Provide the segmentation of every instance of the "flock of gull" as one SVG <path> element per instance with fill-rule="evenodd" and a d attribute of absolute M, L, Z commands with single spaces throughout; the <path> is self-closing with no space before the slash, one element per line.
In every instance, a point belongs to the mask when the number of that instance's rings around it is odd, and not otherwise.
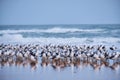
<path fill-rule="evenodd" d="M 31 44 L 0 44 L 0 65 L 3 65 L 3 63 L 7 63 L 8 62 L 12 64 L 14 62 L 16 62 L 16 65 L 19 65 L 21 63 L 24 65 L 30 63 L 32 65 L 34 65 L 40 61 L 42 66 L 48 65 L 50 62 L 55 69 L 58 65 L 61 68 L 68 66 L 72 64 L 76 65 L 75 66 L 80 64 L 81 63 L 86 63 L 92 65 L 94 69 L 95 68 L 99 67 L 103 64 L 107 66 L 110 66 L 112 68 L 116 68 L 114 67 L 120 65 L 120 53 L 119 48 L 114 46 L 115 45 L 110 46 L 100 45 L 78 45 L 80 46 L 74 45 L 55 45 L 49 44 L 49 45 Z M 111 63 L 109 63 L 111 60 L 112 64 L 113 65 L 108 65 Z"/>

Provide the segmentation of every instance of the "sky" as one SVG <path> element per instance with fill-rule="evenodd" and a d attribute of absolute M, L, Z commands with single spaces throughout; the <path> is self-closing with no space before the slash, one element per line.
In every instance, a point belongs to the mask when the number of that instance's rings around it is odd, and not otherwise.
<path fill-rule="evenodd" d="M 120 24 L 120 0 L 0 0 L 0 25 L 29 25 L 50 24 Z"/>

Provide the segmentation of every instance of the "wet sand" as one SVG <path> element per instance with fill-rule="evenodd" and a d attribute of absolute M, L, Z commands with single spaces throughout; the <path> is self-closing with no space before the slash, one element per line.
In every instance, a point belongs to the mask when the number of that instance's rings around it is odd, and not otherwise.
<path fill-rule="evenodd" d="M 0 63 L 0 80 L 57 80 L 55 79 L 60 80 L 87 80 L 85 79 L 90 80 L 119 80 L 120 78 L 120 63 L 116 63 L 110 64 L 107 62 L 102 63 L 99 65 L 96 63 L 92 64 L 88 61 L 81 61 L 74 63 L 71 62 L 70 64 L 60 65 L 52 64 L 51 62 L 47 61 L 42 61 L 40 58 L 39 62 L 36 63 L 28 61 L 28 60 L 20 62 L 22 61 L 18 61 L 20 60 L 14 61 L 5 61 Z"/>
<path fill-rule="evenodd" d="M 26 59 L 25 55 L 21 57 L 21 55 L 15 55 L 17 54 L 12 55 L 10 54 L 2 53 L 0 59 L 0 80 L 120 80 L 120 61 L 118 60 L 119 58 L 115 60 L 109 59 L 108 60 L 106 59 L 104 60 L 100 58 L 100 60 L 94 59 L 95 58 L 90 59 L 88 58 L 78 59 L 78 58 L 73 56 L 73 58 L 69 57 L 65 57 L 64 59 L 58 58 L 53 58 L 53 55 L 52 58 L 48 58 L 43 56 L 44 57 L 39 57 L 38 55 L 38 59 L 29 58 L 30 55 L 34 55 L 32 54 L 30 54 Z M 24 52 L 24 50 L 25 48 L 22 47 Z M 8 47 L 5 49 L 9 48 L 11 47 Z M 13 46 L 13 50 L 14 52 L 14 48 Z M 4 46 L 3 50 L 5 48 Z M 21 53 L 16 53 L 19 54 Z"/>

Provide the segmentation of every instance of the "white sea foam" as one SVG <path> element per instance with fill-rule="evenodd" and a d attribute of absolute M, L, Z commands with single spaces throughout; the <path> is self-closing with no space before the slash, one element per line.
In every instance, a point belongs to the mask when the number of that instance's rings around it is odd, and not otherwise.
<path fill-rule="evenodd" d="M 13 34 L 15 35 L 11 34 L 4 34 L 4 35 L 0 37 L 0 43 L 15 43 L 13 42 L 18 43 L 35 43 L 48 44 L 52 43 L 53 44 L 120 44 L 120 39 L 119 38 L 115 38 L 109 37 L 105 38 L 101 37 L 97 38 L 74 38 L 76 37 L 68 38 L 49 38 L 51 37 L 47 38 L 43 37 L 35 38 L 29 37 L 25 38 L 20 34 Z"/>
<path fill-rule="evenodd" d="M 38 29 L 24 30 L 0 30 L 0 34 L 13 33 L 19 33 L 26 32 L 30 32 L 41 33 L 39 32 L 48 33 L 61 33 L 74 32 L 86 32 L 90 33 L 99 32 L 103 31 L 103 29 L 85 29 L 71 28 L 67 28 L 53 27 L 55 28 L 45 29 Z"/>

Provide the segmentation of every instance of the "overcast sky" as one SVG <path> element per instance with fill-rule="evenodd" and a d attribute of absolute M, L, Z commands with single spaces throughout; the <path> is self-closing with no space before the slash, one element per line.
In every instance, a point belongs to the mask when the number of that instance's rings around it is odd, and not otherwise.
<path fill-rule="evenodd" d="M 13 24 L 17 25 L 36 24 L 120 24 L 120 0 L 0 0 L 0 24 L 3 25 L 3 24 L 8 25 Z"/>

